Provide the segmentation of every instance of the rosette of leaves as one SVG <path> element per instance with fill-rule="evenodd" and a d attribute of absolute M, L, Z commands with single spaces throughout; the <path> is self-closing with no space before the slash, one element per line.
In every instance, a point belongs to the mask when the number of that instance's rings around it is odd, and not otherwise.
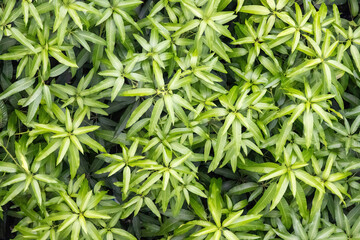
<path fill-rule="evenodd" d="M 237 159 L 238 157 L 244 161 L 243 157 L 240 153 L 240 148 L 243 148 L 246 153 L 248 148 L 255 151 L 260 154 L 262 154 L 261 150 L 252 141 L 245 139 L 250 137 L 246 133 L 247 131 L 256 143 L 263 141 L 263 136 L 260 129 L 256 123 L 252 121 L 253 116 L 256 116 L 263 111 L 272 110 L 277 108 L 271 103 L 271 99 L 264 97 L 266 93 L 266 90 L 250 93 L 249 89 L 240 94 L 238 86 L 236 86 L 231 89 L 227 95 L 223 95 L 219 98 L 222 108 L 214 108 L 201 114 L 197 119 L 198 120 L 207 119 L 211 117 L 221 118 L 225 118 L 223 125 L 218 131 L 218 135 L 215 149 L 215 155 L 209 167 L 209 171 L 215 170 L 218 166 L 225 151 L 228 156 L 224 158 L 226 162 L 230 161 L 233 169 L 235 171 L 237 164 Z M 227 144 L 228 129 L 232 130 L 231 138 L 232 138 L 231 142 Z M 244 134 L 244 140 L 242 136 L 242 130 L 243 126 L 247 130 Z"/>
<path fill-rule="evenodd" d="M 79 109 L 74 113 L 72 118 L 68 108 L 65 112 L 54 103 L 52 109 L 59 121 L 60 125 L 55 123 L 34 123 L 34 130 L 28 134 L 32 137 L 28 144 L 37 138 L 41 134 L 51 134 L 49 141 L 45 147 L 37 155 L 35 161 L 41 161 L 47 157 L 55 151 L 59 149 L 57 157 L 56 164 L 60 164 L 66 155 L 67 157 L 70 168 L 71 177 L 74 178 L 79 167 L 80 161 L 79 152 L 84 153 L 84 149 L 82 145 L 83 143 L 97 153 L 97 151 L 106 152 L 106 150 L 86 133 L 92 132 L 99 128 L 99 126 L 91 125 L 93 126 L 80 126 L 87 112 L 87 108 Z"/>
<path fill-rule="evenodd" d="M 13 156 L 8 152 L 10 159 L 11 157 L 12 162 L 1 162 L 1 172 L 7 173 L 3 175 L 3 180 L 1 184 L 1 188 L 9 188 L 5 195 L 2 197 L 1 206 L 2 206 L 13 200 L 17 195 L 21 195 L 28 192 L 30 190 L 32 198 L 36 199 L 36 202 L 41 209 L 43 209 L 43 202 L 46 201 L 42 193 L 45 189 L 45 184 L 60 184 L 56 177 L 58 176 L 60 168 L 53 168 L 53 173 L 45 172 L 43 167 L 40 163 L 35 161 L 34 159 L 38 145 L 33 145 L 33 147 L 28 149 L 26 145 L 26 139 L 24 136 L 19 142 L 15 142 L 15 156 Z M 47 161 L 52 162 L 55 160 L 48 157 Z M 7 151 L 7 149 L 1 142 L 1 146 Z"/>
<path fill-rule="evenodd" d="M 182 235 L 191 232 L 190 239 L 193 239 L 199 237 L 206 237 L 216 239 L 224 238 L 229 240 L 243 238 L 259 238 L 256 235 L 247 233 L 241 227 L 259 219 L 262 215 L 254 214 L 242 215 L 244 211 L 240 209 L 243 207 L 243 202 L 233 204 L 231 199 L 226 195 L 226 211 L 222 211 L 225 206 L 225 202 L 220 193 L 222 184 L 221 179 L 212 179 L 210 186 L 209 194 L 207 202 L 211 217 L 211 221 L 207 221 L 208 217 L 206 211 L 202 203 L 194 199 L 192 205 L 196 210 L 196 212 L 200 219 L 191 221 L 181 226 L 175 231 L 175 235 Z M 196 227 L 195 231 L 192 229 Z M 221 213 L 225 212 L 225 214 Z"/>
<path fill-rule="evenodd" d="M 71 85 L 52 84 L 50 89 L 53 93 L 55 95 L 65 103 L 60 108 L 65 108 L 70 105 L 74 106 L 76 104 L 80 110 L 86 108 L 87 110 L 86 114 L 90 115 L 91 112 L 96 114 L 107 115 L 107 113 L 102 109 L 109 107 L 108 105 L 98 100 L 106 96 L 104 91 L 112 86 L 112 81 L 100 83 L 102 84 L 97 84 L 88 88 L 94 74 L 94 69 L 91 69 L 86 76 L 81 78 L 76 88 Z"/>

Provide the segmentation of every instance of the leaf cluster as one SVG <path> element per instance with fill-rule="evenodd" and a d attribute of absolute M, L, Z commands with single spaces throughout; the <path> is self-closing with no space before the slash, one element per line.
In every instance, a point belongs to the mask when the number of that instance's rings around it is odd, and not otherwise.
<path fill-rule="evenodd" d="M 175 239 L 237 240 L 245 239 L 360 239 L 360 186 L 359 182 L 360 162 L 360 97 L 360 29 L 359 4 L 356 0 L 332 1 L 252 0 L 164 0 L 154 1 L 124 0 L 5 0 L 0 3 L 0 195 L 1 216 L 6 231 L 2 233 L 5 239 Z"/>

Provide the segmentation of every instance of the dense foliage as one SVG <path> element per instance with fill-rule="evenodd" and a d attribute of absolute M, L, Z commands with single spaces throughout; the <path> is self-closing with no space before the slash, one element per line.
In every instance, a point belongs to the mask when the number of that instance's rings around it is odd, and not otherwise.
<path fill-rule="evenodd" d="M 6 239 L 195 239 L 217 240 L 254 239 L 360 239 L 360 128 L 360 31 L 359 4 L 357 0 L 296 1 L 292 0 L 176 0 L 145 1 L 135 0 L 1 0 L 0 5 L 0 171 L 1 238 Z"/>

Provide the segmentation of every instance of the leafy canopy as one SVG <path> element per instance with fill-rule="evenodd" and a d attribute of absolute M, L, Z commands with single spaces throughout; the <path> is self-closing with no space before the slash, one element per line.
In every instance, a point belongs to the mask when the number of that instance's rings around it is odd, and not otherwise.
<path fill-rule="evenodd" d="M 153 1 L 124 0 L 5 0 L 0 3 L 0 185 L 1 226 L 0 239 L 107 239 L 204 239 L 208 240 L 269 239 L 360 239 L 360 186 L 359 182 L 360 162 L 360 97 L 360 30 L 359 3 L 355 0 L 292 1 L 288 0 L 162 0 Z"/>

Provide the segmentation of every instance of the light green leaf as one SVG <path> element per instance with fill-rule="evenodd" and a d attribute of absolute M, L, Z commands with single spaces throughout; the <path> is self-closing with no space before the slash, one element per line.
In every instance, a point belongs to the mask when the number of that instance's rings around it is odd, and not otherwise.
<path fill-rule="evenodd" d="M 231 240 L 238 240 L 239 238 L 232 232 L 228 230 L 224 230 L 223 233 L 226 238 L 226 239 Z"/>
<path fill-rule="evenodd" d="M 149 109 L 152 104 L 153 98 L 149 98 L 144 101 L 134 110 L 129 119 L 126 125 L 126 127 L 128 127 L 132 126 L 135 122 L 139 120 L 142 115 Z"/>
<path fill-rule="evenodd" d="M 87 218 L 98 219 L 109 219 L 112 218 L 108 215 L 102 213 L 98 211 L 91 210 L 87 210 L 84 212 L 84 216 Z"/>
<path fill-rule="evenodd" d="M 274 182 L 270 184 L 262 196 L 257 202 L 253 208 L 247 213 L 249 214 L 257 214 L 260 212 L 273 200 L 275 192 L 276 192 L 276 182 L 275 184 Z"/>
<path fill-rule="evenodd" d="M 326 122 L 331 126 L 333 126 L 332 122 L 331 121 L 329 116 L 327 115 L 330 113 L 326 113 L 318 104 L 314 103 L 312 104 L 311 105 L 312 109 Z"/>
<path fill-rule="evenodd" d="M 219 227 L 221 226 L 221 212 L 222 208 L 221 189 L 221 179 L 217 179 L 213 178 L 211 180 L 209 192 L 208 202 L 209 210 L 218 228 Z"/>
<path fill-rule="evenodd" d="M 25 187 L 25 182 L 20 182 L 22 183 L 17 183 L 12 186 L 6 193 L 6 194 L 3 198 L 0 204 L 2 206 L 9 202 L 10 201 L 15 197 L 19 195 L 21 191 L 23 191 Z"/>
<path fill-rule="evenodd" d="M 118 228 L 113 228 L 112 227 L 111 232 L 127 239 L 132 240 L 137 240 L 137 238 L 133 236 L 133 235 L 126 231 L 122 229 Z"/>
<path fill-rule="evenodd" d="M 275 196 L 272 202 L 272 204 L 270 208 L 270 211 L 274 209 L 278 204 L 283 197 L 287 189 L 289 184 L 289 180 L 287 176 L 288 175 L 282 175 L 279 180 L 276 189 Z"/>
<path fill-rule="evenodd" d="M 228 217 L 223 221 L 222 226 L 224 227 L 228 227 L 230 225 L 242 215 L 243 211 L 244 210 L 240 210 L 240 211 L 233 213 L 230 214 L 229 217 Z"/>
<path fill-rule="evenodd" d="M 33 47 L 31 43 L 18 29 L 14 28 L 10 28 L 10 33 L 11 31 L 12 37 L 13 37 L 19 42 L 23 45 L 27 47 L 33 52 L 35 53 L 36 51 L 34 47 Z"/>
<path fill-rule="evenodd" d="M 156 90 L 151 88 L 136 88 L 138 89 L 133 89 L 127 90 L 122 93 L 123 96 L 148 96 L 156 94 Z"/>
<path fill-rule="evenodd" d="M 179 36 L 184 33 L 188 32 L 193 29 L 199 26 L 200 22 L 199 20 L 193 20 L 189 21 L 173 34 L 173 37 L 175 37 Z"/>
<path fill-rule="evenodd" d="M 296 177 L 308 185 L 309 185 L 317 189 L 321 192 L 324 192 L 324 188 L 321 182 L 319 181 L 314 177 L 308 173 L 304 171 L 299 169 L 294 171 Z"/>
<path fill-rule="evenodd" d="M 40 181 L 43 182 L 50 184 L 52 183 L 56 183 L 58 182 L 56 178 L 50 176 L 45 174 L 38 174 L 34 175 L 34 177 L 35 179 Z"/>
<path fill-rule="evenodd" d="M 259 182 L 264 181 L 280 176 L 284 175 L 288 171 L 286 167 L 285 166 L 281 166 L 279 167 L 267 174 L 263 176 L 259 179 Z"/>
<path fill-rule="evenodd" d="M 309 148 L 311 144 L 312 140 L 313 132 L 313 125 L 314 127 L 313 118 L 313 112 L 308 109 L 307 109 L 304 114 L 303 121 L 304 131 L 306 147 Z"/>
<path fill-rule="evenodd" d="M 72 214 L 71 216 L 66 219 L 62 222 L 57 230 L 58 231 L 60 232 L 64 230 L 68 227 L 73 223 L 74 223 L 77 218 L 78 218 L 77 214 Z"/>
<path fill-rule="evenodd" d="M 9 86 L 6 90 L 1 93 L 0 94 L 0 100 L 2 100 L 11 96 L 16 93 L 18 93 L 32 86 L 35 81 L 35 79 L 31 78 L 23 78 L 23 79 L 15 81 L 12 85 Z"/>
<path fill-rule="evenodd" d="M 49 52 L 51 56 L 52 56 L 61 63 L 67 66 L 71 67 L 78 68 L 78 67 L 75 61 L 72 60 L 66 56 L 60 51 L 54 50 L 50 50 L 49 48 Z"/>
<path fill-rule="evenodd" d="M 145 196 L 144 200 L 147 207 L 159 218 L 161 218 L 160 212 L 159 211 L 154 203 L 150 198 L 146 197 Z"/>
<path fill-rule="evenodd" d="M 15 164 L 7 162 L 1 161 L 0 164 L 0 172 L 13 173 L 17 172 L 19 169 Z"/>
<path fill-rule="evenodd" d="M 50 142 L 43 150 L 38 153 L 35 159 L 35 161 L 40 161 L 46 158 L 47 157 L 61 146 L 62 141 L 58 139 L 57 139 L 50 141 Z"/>
<path fill-rule="evenodd" d="M 242 6 L 242 9 L 241 7 L 240 12 L 251 14 L 258 15 L 269 15 L 271 13 L 270 10 L 263 6 L 259 5 L 244 5 L 246 6 Z"/>
<path fill-rule="evenodd" d="M 39 206 L 43 205 L 42 204 L 42 201 L 41 190 L 38 182 L 34 179 L 31 182 L 31 184 L 32 190 L 35 196 L 35 198 Z"/>
<path fill-rule="evenodd" d="M 327 60 L 326 63 L 333 67 L 345 72 L 346 72 L 351 75 L 353 75 L 352 71 L 347 67 L 339 62 L 335 60 Z"/>
<path fill-rule="evenodd" d="M 162 175 L 157 173 L 153 173 L 150 177 L 148 177 L 146 181 L 142 184 L 141 188 L 138 190 L 140 194 L 141 193 L 145 191 L 158 181 L 161 177 Z"/>
<path fill-rule="evenodd" d="M 154 132 L 163 111 L 164 105 L 164 100 L 162 98 L 157 101 L 156 102 L 153 109 L 150 120 L 149 127 L 149 133 L 152 134 Z"/>

